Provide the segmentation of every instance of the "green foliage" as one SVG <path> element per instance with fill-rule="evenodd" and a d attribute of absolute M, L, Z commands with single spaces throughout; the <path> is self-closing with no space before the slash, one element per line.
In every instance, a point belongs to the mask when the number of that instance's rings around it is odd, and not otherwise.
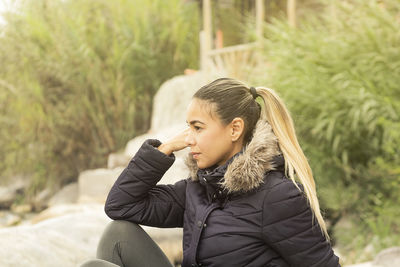
<path fill-rule="evenodd" d="M 400 200 L 397 196 L 400 188 L 400 55 L 400 35 L 399 26 L 400 2 L 396 0 L 378 1 L 329 1 L 324 13 L 306 19 L 298 29 L 291 28 L 284 21 L 274 20 L 272 24 L 267 26 L 265 44 L 263 55 L 269 61 L 266 68 L 257 71 L 252 83 L 265 84 L 276 89 L 284 98 L 293 115 L 300 140 L 314 172 L 322 207 L 333 224 L 342 217 L 352 213 L 365 231 L 362 242 L 365 246 L 373 236 L 378 236 L 380 240 L 390 240 L 391 235 L 399 235 L 400 218 L 393 208 L 400 206 Z M 373 243 L 381 248 L 396 243 Z"/>
<path fill-rule="evenodd" d="M 33 191 L 46 185 L 76 178 L 79 171 L 105 165 L 108 154 L 122 148 L 129 139 L 149 129 L 152 106 L 152 98 L 162 82 L 188 68 L 196 68 L 198 53 L 198 11 L 196 5 L 178 0 L 165 1 L 161 0 L 132 1 L 122 0 L 111 1 L 101 0 L 63 1 L 41 0 L 25 1 L 17 13 L 6 14 L 7 23 L 0 28 L 0 120 L 2 126 L 0 130 L 0 174 L 4 177 L 17 173 L 33 175 Z"/>

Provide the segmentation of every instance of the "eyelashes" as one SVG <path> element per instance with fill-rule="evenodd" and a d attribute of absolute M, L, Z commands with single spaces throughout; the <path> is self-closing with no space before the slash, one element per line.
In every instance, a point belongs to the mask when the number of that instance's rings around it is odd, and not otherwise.
<path fill-rule="evenodd" d="M 198 126 L 190 126 L 188 123 L 187 125 L 188 127 L 192 127 L 197 131 L 201 130 L 202 128 Z"/>

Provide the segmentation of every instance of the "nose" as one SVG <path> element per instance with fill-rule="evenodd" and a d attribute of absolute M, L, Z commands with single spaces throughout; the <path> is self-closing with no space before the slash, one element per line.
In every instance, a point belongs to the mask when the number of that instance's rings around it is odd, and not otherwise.
<path fill-rule="evenodd" d="M 193 136 L 192 131 L 189 131 L 185 138 L 185 142 L 190 146 L 193 146 L 195 144 L 195 140 Z"/>

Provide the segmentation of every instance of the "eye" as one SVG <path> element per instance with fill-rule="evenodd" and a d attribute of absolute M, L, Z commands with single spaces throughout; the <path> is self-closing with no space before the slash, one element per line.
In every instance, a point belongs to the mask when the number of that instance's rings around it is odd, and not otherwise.
<path fill-rule="evenodd" d="M 197 131 L 201 129 L 202 128 L 198 126 L 194 126 L 195 130 Z"/>

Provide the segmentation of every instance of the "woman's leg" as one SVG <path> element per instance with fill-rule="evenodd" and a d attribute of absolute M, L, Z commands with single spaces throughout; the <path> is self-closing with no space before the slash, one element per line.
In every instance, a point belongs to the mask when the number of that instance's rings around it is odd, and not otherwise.
<path fill-rule="evenodd" d="M 100 240 L 97 250 L 97 258 L 113 263 L 119 266 L 130 267 L 163 267 L 172 266 L 167 257 L 158 246 L 144 230 L 139 225 L 126 221 L 120 221 L 112 221 L 106 228 Z"/>
<path fill-rule="evenodd" d="M 98 259 L 93 259 L 95 260 L 89 260 L 83 263 L 80 267 L 119 267 L 118 265 L 111 263 L 110 262 Z"/>

